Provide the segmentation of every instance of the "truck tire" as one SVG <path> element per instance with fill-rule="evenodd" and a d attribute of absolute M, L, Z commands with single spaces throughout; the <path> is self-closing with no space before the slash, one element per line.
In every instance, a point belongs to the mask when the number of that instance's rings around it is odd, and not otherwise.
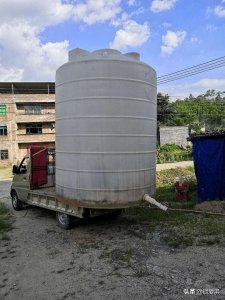
<path fill-rule="evenodd" d="M 14 209 L 15 210 L 17 211 L 22 210 L 23 206 L 22 202 L 18 199 L 17 193 L 14 191 L 11 193 L 12 203 L 12 205 Z"/>
<path fill-rule="evenodd" d="M 69 215 L 64 213 L 58 212 L 56 212 L 56 218 L 59 226 L 64 229 L 68 229 L 71 228 L 72 222 L 72 217 Z"/>

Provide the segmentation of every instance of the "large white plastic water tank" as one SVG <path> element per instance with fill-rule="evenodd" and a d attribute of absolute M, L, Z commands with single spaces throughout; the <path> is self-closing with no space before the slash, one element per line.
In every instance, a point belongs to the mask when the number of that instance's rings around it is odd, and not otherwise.
<path fill-rule="evenodd" d="M 154 69 L 139 60 L 139 53 L 133 53 L 123 54 L 116 50 L 108 49 L 98 50 L 91 53 L 81 49 L 76 49 L 69 52 L 69 62 L 61 66 L 56 73 L 56 191 L 58 198 L 67 202 L 72 202 L 77 206 L 94 208 L 117 208 L 137 205 L 146 193 L 155 195 L 156 147 L 156 74 Z"/>

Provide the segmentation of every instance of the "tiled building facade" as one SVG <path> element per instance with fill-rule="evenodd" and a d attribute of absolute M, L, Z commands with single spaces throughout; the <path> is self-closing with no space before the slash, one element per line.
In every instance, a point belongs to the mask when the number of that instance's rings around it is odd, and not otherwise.
<path fill-rule="evenodd" d="M 21 82 L 17 83 L 7 82 L 0 82 L 0 166 L 4 164 L 15 164 L 28 152 L 31 145 L 45 145 L 50 147 L 54 147 L 55 141 L 55 83 L 29 82 Z"/>

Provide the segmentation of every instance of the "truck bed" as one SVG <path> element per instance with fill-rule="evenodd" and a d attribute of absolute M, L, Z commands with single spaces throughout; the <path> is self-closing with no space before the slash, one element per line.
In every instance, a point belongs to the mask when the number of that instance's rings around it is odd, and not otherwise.
<path fill-rule="evenodd" d="M 56 197 L 55 191 L 55 187 L 46 187 L 39 189 L 35 189 L 31 190 L 32 193 L 41 195 L 46 196 Z"/>
<path fill-rule="evenodd" d="M 43 188 L 30 190 L 28 194 L 28 204 L 29 204 L 45 208 L 56 211 L 61 212 L 81 218 L 83 218 L 84 213 L 84 209 L 79 207 L 73 206 L 63 203 L 59 200 L 57 199 L 55 191 L 55 187 L 45 187 Z"/>
<path fill-rule="evenodd" d="M 55 187 L 45 187 L 45 188 L 30 190 L 28 194 L 28 199 L 27 203 L 33 205 L 48 209 L 55 211 L 60 212 L 80 218 L 88 217 L 87 216 L 88 213 L 89 217 L 93 217 L 114 212 L 117 210 L 97 209 L 91 209 L 74 206 L 70 204 L 66 204 L 60 201 L 56 196 Z"/>

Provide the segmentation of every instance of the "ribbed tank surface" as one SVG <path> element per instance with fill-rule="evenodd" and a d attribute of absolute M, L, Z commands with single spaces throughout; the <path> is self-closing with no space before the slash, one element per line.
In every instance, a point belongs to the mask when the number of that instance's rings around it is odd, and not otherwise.
<path fill-rule="evenodd" d="M 75 49 L 69 52 L 69 62 L 61 66 L 56 73 L 56 189 L 57 197 L 82 207 L 99 208 L 119 208 L 137 205 L 146 193 L 154 196 L 155 190 L 156 156 L 156 72 L 150 66 L 140 61 L 139 53 L 131 53 L 123 54 L 116 50 L 108 49 L 97 50 L 92 53 L 81 49 Z"/>

